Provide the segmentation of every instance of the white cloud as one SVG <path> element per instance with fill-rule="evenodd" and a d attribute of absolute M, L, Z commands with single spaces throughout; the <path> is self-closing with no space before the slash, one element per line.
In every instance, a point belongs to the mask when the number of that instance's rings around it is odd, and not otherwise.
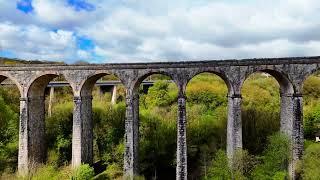
<path fill-rule="evenodd" d="M 59 58 L 68 60 L 77 58 L 90 60 L 95 55 L 105 57 L 107 62 L 118 61 L 126 62 L 131 61 L 205 59 L 243 58 L 254 57 L 300 56 L 313 55 L 318 55 L 320 43 L 320 23 L 319 18 L 320 2 L 316 0 L 278 0 L 235 1 L 223 0 L 211 1 L 201 0 L 197 1 L 189 0 L 178 0 L 173 2 L 166 0 L 151 0 L 146 3 L 142 0 L 121 1 L 117 0 L 93 0 L 89 2 L 96 6 L 95 11 L 77 11 L 63 0 L 33 0 L 34 12 L 27 14 L 14 10 L 15 4 L 8 1 L 0 0 L 0 28 L 2 24 L 3 42 L 7 43 L 7 49 L 12 50 L 21 56 L 26 56 L 39 54 L 45 58 Z M 82 35 L 94 40 L 96 47 L 92 50 L 85 50 L 77 48 L 75 35 Z M 16 42 L 22 38 L 26 38 L 28 42 Z M 9 10 L 16 13 L 10 15 Z M 59 29 L 54 31 L 49 29 Z"/>
<path fill-rule="evenodd" d="M 21 26 L 15 25 L 11 23 L 2 23 L 0 26 L 0 33 L 1 45 L 3 49 L 7 49 L 14 53 L 18 58 L 32 59 L 53 60 L 62 60 L 60 59 L 70 60 L 75 59 L 76 41 L 73 32 L 61 30 L 59 30 L 56 32 L 52 31 L 32 25 L 26 26 Z"/>
<path fill-rule="evenodd" d="M 74 29 L 77 27 L 82 26 L 86 24 L 91 23 L 93 16 L 94 18 L 94 13 L 93 13 L 86 11 L 76 11 L 74 8 L 67 4 L 67 2 L 63 0 L 33 0 L 32 4 L 34 8 L 34 18 L 35 18 L 40 22 L 44 24 L 46 24 L 52 27 L 59 28 Z"/>
<path fill-rule="evenodd" d="M 134 9 L 127 6 L 115 8 L 111 13 L 102 20 L 94 23 L 88 27 L 79 29 L 80 33 L 87 35 L 94 39 L 98 46 L 94 51 L 98 54 L 117 61 L 120 59 L 126 61 L 130 59 L 143 61 L 153 59 L 165 60 L 196 59 L 240 58 L 255 57 L 296 56 L 313 55 L 317 55 L 317 52 L 309 49 L 318 49 L 318 45 L 320 40 L 320 24 L 317 19 L 319 18 L 318 11 L 320 8 L 320 2 L 313 0 L 301 1 L 303 0 L 282 1 L 259 1 L 247 3 L 229 3 L 225 1 L 203 2 L 191 7 L 179 4 L 179 3 L 172 7 L 167 7 L 163 13 L 150 13 L 148 9 L 158 7 L 150 7 L 150 4 L 142 4 L 138 2 L 138 8 Z M 157 4 L 163 8 L 167 1 L 161 1 L 161 5 Z M 144 6 L 147 10 L 143 11 Z"/>

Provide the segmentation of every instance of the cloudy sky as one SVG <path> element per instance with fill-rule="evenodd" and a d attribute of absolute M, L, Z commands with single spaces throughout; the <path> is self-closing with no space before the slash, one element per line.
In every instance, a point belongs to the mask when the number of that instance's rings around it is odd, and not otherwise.
<path fill-rule="evenodd" d="M 296 56 L 313 56 L 320 55 L 320 0 L 314 0 L 179 0 L 45 0 L 0 0 L 0 56 L 27 59 L 55 60 L 70 63 L 80 60 L 84 60 L 93 63 L 126 62 L 174 61 L 183 60 L 219 59 Z"/>

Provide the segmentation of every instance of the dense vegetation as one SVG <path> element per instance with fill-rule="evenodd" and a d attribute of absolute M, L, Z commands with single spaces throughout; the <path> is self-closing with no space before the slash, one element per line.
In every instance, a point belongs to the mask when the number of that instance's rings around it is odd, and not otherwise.
<path fill-rule="evenodd" d="M 259 74 L 254 74 L 246 81 L 242 90 L 243 98 L 242 109 L 244 150 L 237 152 L 237 163 L 230 170 L 225 152 L 226 144 L 227 100 L 227 88 L 223 80 L 214 75 L 205 73 L 197 76 L 187 85 L 187 111 L 188 169 L 189 179 L 231 179 L 232 174 L 238 179 L 283 179 L 288 175 L 286 167 L 290 158 L 288 138 L 279 133 L 279 111 L 280 107 L 279 86 L 275 79 Z M 82 179 L 121 179 L 124 147 L 123 143 L 125 114 L 124 93 L 123 87 L 118 87 L 119 91 L 116 105 L 109 104 L 111 97 L 108 93 L 101 97 L 96 89 L 93 93 L 94 145 L 94 160 L 95 164 L 91 167 L 84 165 L 76 170 L 71 170 L 69 166 L 71 159 L 72 112 L 73 108 L 72 95 L 70 88 L 58 88 L 51 117 L 46 116 L 46 136 L 48 144 L 48 155 L 46 165 L 31 173 L 32 179 L 69 179 L 75 177 Z M 163 79 L 156 82 L 146 93 L 140 92 L 140 143 L 139 156 L 141 177 L 136 177 L 142 179 L 175 179 L 176 150 L 177 87 L 161 76 L 154 76 L 153 79 Z M 4 179 L 12 177 L 17 168 L 19 106 L 19 94 L 17 89 L 2 87 L 0 91 L 0 173 Z M 314 134 L 320 130 L 320 77 L 312 75 L 304 84 L 304 125 L 306 144 L 306 150 L 299 169 L 304 179 L 320 179 L 320 174 L 317 169 L 320 165 L 320 144 L 313 143 L 314 139 Z"/>

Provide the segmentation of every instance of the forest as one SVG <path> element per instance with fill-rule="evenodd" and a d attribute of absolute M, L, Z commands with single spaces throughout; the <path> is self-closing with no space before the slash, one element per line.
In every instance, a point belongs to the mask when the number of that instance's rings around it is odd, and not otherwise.
<path fill-rule="evenodd" d="M 287 137 L 279 132 L 280 124 L 280 105 L 279 84 L 273 77 L 262 73 L 255 73 L 246 80 L 242 89 L 243 150 L 236 152 L 236 163 L 233 168 L 229 168 L 226 151 L 227 97 L 227 87 L 224 82 L 219 76 L 209 73 L 202 73 L 193 78 L 187 87 L 187 127 L 188 179 L 193 180 L 201 179 L 205 180 L 218 179 L 228 180 L 233 178 L 238 179 L 280 180 L 288 178 L 287 166 L 290 159 L 290 142 Z M 56 88 L 51 115 L 46 114 L 46 124 L 47 162 L 40 167 L 31 170 L 28 177 L 19 177 L 16 173 L 17 169 L 19 113 L 19 93 L 17 87 L 0 87 L 0 179 L 34 179 L 38 180 L 73 179 L 122 179 L 123 168 L 125 105 L 125 88 L 118 85 L 117 104 L 111 104 L 111 93 L 100 94 L 96 87 L 93 92 L 94 153 L 94 164 L 90 166 L 85 164 L 74 170 L 70 168 L 71 158 L 73 95 L 70 87 Z M 176 155 L 177 87 L 168 77 L 161 75 L 153 75 L 147 78 L 157 82 L 145 92 L 141 87 L 140 94 L 139 120 L 140 119 L 139 165 L 140 175 L 135 179 L 175 179 Z M 300 175 L 300 179 L 313 180 L 320 179 L 320 143 L 315 143 L 315 135 L 320 132 L 320 77 L 317 73 L 305 80 L 303 89 L 304 99 L 303 115 L 304 119 L 304 154 L 296 170 Z M 114 79 L 114 76 L 104 76 L 105 80 Z M 45 104 L 48 106 L 48 96 Z"/>

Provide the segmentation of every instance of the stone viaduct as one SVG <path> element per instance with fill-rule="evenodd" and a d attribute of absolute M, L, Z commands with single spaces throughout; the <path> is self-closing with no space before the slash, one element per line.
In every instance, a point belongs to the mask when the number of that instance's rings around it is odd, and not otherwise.
<path fill-rule="evenodd" d="M 231 161 L 236 149 L 242 148 L 241 100 L 241 88 L 247 77 L 256 72 L 264 72 L 273 76 L 278 82 L 280 86 L 281 108 L 280 128 L 292 141 L 292 160 L 288 168 L 292 179 L 295 179 L 295 166 L 297 161 L 301 156 L 303 151 L 302 104 L 302 86 L 305 79 L 320 68 L 320 57 L 293 57 L 291 58 L 249 59 L 237 60 L 209 61 L 175 62 L 153 63 L 111 64 L 83 65 L 54 65 L 50 64 L 20 65 L 0 65 L 0 81 L 9 78 L 16 84 L 21 93 L 20 106 L 19 144 L 18 167 L 19 173 L 26 173 L 35 164 L 44 162 L 46 157 L 46 150 L 44 137 L 45 133 L 45 116 L 44 91 L 50 81 L 54 78 L 63 75 L 73 89 L 74 103 L 72 138 L 72 166 L 76 167 L 82 163 L 92 163 L 93 159 L 92 91 L 94 85 L 99 78 L 109 74 L 117 76 L 126 88 L 126 107 L 124 167 L 124 175 L 130 176 L 138 174 L 139 164 L 138 160 L 139 130 L 139 97 L 137 90 L 141 82 L 148 76 L 152 74 L 163 74 L 169 76 L 178 87 L 177 142 L 177 153 L 176 180 L 187 179 L 187 175 L 186 106 L 186 87 L 189 81 L 199 73 L 208 72 L 218 75 L 224 80 L 228 88 L 227 154 Z"/>

